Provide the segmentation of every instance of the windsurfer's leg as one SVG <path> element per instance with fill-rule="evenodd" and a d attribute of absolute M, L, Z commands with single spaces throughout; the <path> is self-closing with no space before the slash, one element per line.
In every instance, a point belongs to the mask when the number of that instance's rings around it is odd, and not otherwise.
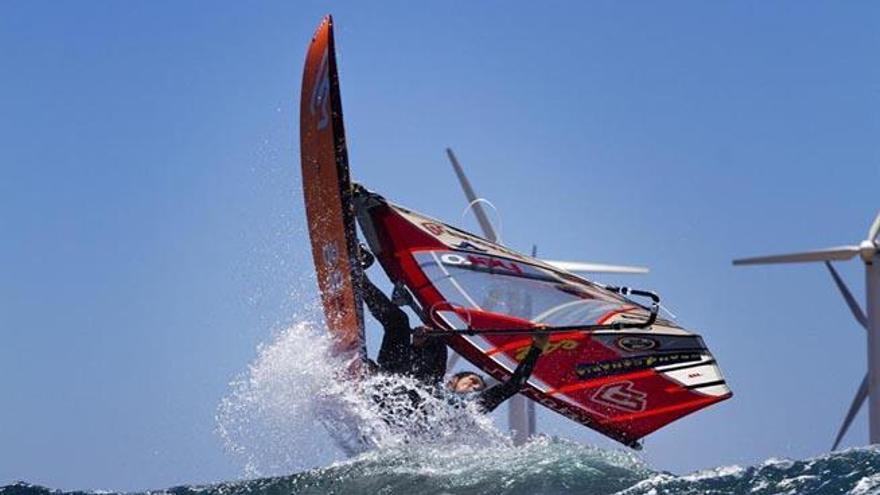
<path fill-rule="evenodd" d="M 409 336 L 409 319 L 405 312 L 397 306 L 377 287 L 376 287 L 365 274 L 363 278 L 362 289 L 362 297 L 372 315 L 384 326 L 387 333 L 390 329 L 405 328 L 407 337 Z"/>
<path fill-rule="evenodd" d="M 411 349 L 409 319 L 405 312 L 390 301 L 386 295 L 365 276 L 362 285 L 362 296 L 371 313 L 383 325 L 384 333 L 377 360 L 380 367 L 389 371 L 400 372 L 405 371 L 411 359 Z"/>

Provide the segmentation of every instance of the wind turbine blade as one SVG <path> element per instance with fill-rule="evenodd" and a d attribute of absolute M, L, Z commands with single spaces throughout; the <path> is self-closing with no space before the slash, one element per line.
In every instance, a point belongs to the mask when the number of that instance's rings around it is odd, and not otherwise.
<path fill-rule="evenodd" d="M 497 235 L 482 205 L 479 201 L 469 181 L 451 148 L 446 148 L 446 152 L 451 163 L 469 204 L 472 208 L 479 224 L 484 234 L 488 240 L 495 242 L 498 240 Z"/>
<path fill-rule="evenodd" d="M 828 269 L 829 270 L 834 281 L 845 300 L 854 317 L 866 331 L 868 326 L 866 316 L 861 308 L 836 270 L 830 262 L 826 261 L 825 264 Z"/>
<path fill-rule="evenodd" d="M 867 240 L 874 241 L 877 239 L 878 234 L 880 234 L 880 211 L 877 215 L 874 220 L 874 221 L 869 230 Z"/>
<path fill-rule="evenodd" d="M 868 395 L 868 375 L 866 374 L 856 394 L 848 412 L 831 449 L 832 451 L 836 450 L 847 431 L 854 418 L 860 409 Z"/>
<path fill-rule="evenodd" d="M 571 272 L 609 273 L 628 274 L 642 274 L 650 272 L 648 268 L 639 266 L 616 265 L 570 261 L 547 260 L 541 260 L 556 268 Z"/>
<path fill-rule="evenodd" d="M 819 250 L 796 253 L 776 255 L 740 259 L 732 261 L 734 265 L 766 264 L 781 263 L 789 263 L 843 260 L 848 260 L 860 253 L 858 246 L 839 246 Z"/>

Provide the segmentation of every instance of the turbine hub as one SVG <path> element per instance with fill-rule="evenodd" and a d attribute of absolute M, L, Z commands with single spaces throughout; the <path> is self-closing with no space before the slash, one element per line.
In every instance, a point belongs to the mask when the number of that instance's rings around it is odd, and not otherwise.
<path fill-rule="evenodd" d="M 859 253 L 861 257 L 865 263 L 871 263 L 874 257 L 878 250 L 878 247 L 873 240 L 863 240 L 859 245 Z"/>

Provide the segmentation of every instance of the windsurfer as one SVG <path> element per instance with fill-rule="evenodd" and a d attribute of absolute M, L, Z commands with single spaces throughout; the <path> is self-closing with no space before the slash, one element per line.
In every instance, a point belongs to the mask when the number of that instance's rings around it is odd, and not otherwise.
<path fill-rule="evenodd" d="M 429 386 L 439 386 L 446 373 L 448 352 L 445 339 L 441 337 L 427 337 L 418 331 L 424 327 L 411 328 L 407 314 L 390 299 L 364 275 L 362 282 L 363 299 L 372 314 L 384 328 L 384 334 L 376 362 L 379 370 L 393 374 L 408 375 Z M 447 390 L 473 399 L 480 411 L 489 413 L 522 389 L 529 377 L 549 338 L 547 334 L 534 335 L 530 350 L 507 381 L 488 387 L 484 378 L 476 373 L 468 371 L 455 374 L 445 384 Z M 372 255 L 362 248 L 362 263 L 366 269 L 372 263 Z"/>

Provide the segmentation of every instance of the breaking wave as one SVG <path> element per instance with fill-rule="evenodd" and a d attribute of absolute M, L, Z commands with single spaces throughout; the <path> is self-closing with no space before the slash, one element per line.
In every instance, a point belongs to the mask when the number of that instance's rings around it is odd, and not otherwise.
<path fill-rule="evenodd" d="M 545 494 L 690 495 L 707 494 L 840 494 L 865 495 L 880 493 L 880 450 L 869 448 L 854 449 L 802 461 L 772 460 L 757 466 L 718 468 L 682 476 L 652 471 L 631 453 L 605 450 L 554 439 L 538 438 L 521 447 L 479 447 L 431 448 L 426 446 L 380 449 L 323 467 L 292 475 L 200 486 L 184 486 L 148 492 L 152 495 L 247 495 L 376 493 L 381 494 Z M 41 487 L 20 483 L 0 488 L 0 495 L 47 495 L 60 493 Z"/>

